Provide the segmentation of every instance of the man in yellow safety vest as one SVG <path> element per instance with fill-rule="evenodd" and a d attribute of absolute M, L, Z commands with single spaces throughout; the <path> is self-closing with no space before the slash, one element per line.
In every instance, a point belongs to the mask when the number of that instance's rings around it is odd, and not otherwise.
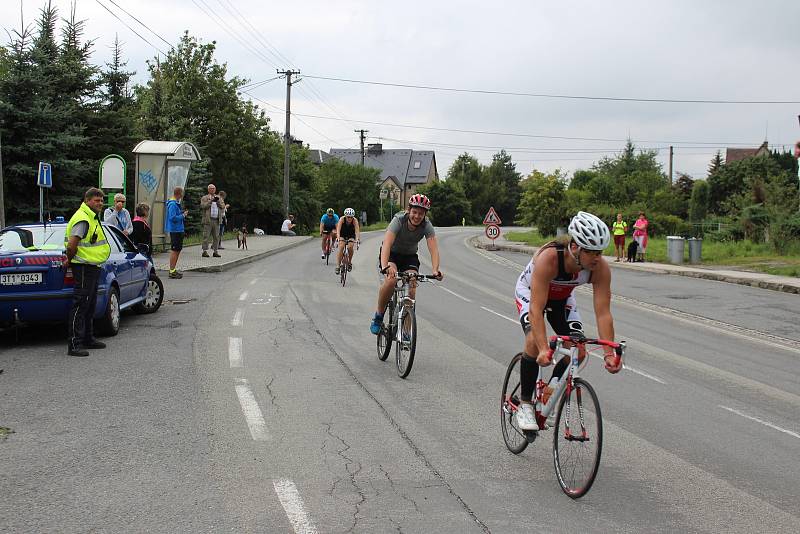
<path fill-rule="evenodd" d="M 74 292 L 72 306 L 68 318 L 69 339 L 68 354 L 72 356 L 88 356 L 88 349 L 98 349 L 105 348 L 105 344 L 95 339 L 93 333 L 93 319 L 96 305 L 98 284 L 101 272 L 101 265 L 110 257 L 110 246 L 104 233 L 100 215 L 103 205 L 104 194 L 100 189 L 92 187 L 86 191 L 82 204 L 69 221 L 65 234 L 66 259 L 63 267 L 71 267 L 74 279 Z"/>

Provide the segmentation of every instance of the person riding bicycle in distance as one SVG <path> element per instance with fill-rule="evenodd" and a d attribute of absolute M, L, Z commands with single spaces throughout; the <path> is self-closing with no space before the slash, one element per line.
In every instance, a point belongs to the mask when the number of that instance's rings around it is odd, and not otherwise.
<path fill-rule="evenodd" d="M 593 302 L 599 338 L 614 341 L 614 326 L 610 308 L 611 294 L 610 285 L 611 275 L 609 266 L 602 254 L 610 241 L 610 232 L 604 221 L 589 213 L 579 211 L 569 224 L 567 235 L 543 245 L 532 258 L 518 279 L 515 294 L 521 325 L 525 334 L 525 343 L 520 368 L 520 408 L 517 412 L 517 424 L 521 430 L 537 431 L 538 427 L 532 402 L 540 366 L 548 366 L 552 363 L 545 323 L 545 316 L 557 335 L 583 335 L 583 327 L 573 292 L 577 286 L 588 283 L 593 284 Z M 604 347 L 605 368 L 611 373 L 617 373 L 622 367 L 622 360 L 615 364 L 614 348 Z M 561 378 L 570 362 L 565 356 L 554 368 L 553 377 Z M 585 353 L 578 356 L 582 361 Z"/>
<path fill-rule="evenodd" d="M 376 335 L 380 333 L 384 312 L 394 290 L 397 273 L 411 270 L 418 271 L 420 264 L 417 254 L 419 241 L 425 238 L 431 258 L 432 274 L 440 280 L 444 277 L 440 270 L 440 261 L 438 245 L 433 225 L 426 217 L 428 211 L 431 207 L 431 202 L 424 194 L 413 194 L 409 200 L 407 211 L 395 215 L 385 233 L 379 255 L 380 271 L 387 276 L 379 290 L 377 307 L 370 328 L 371 333 Z M 415 299 L 416 282 L 412 281 L 409 290 L 409 297 Z"/>
<path fill-rule="evenodd" d="M 325 260 L 326 242 L 329 243 L 329 247 L 331 247 L 336 236 L 336 228 L 339 221 L 339 216 L 335 213 L 333 208 L 328 208 L 325 214 L 321 217 L 319 230 L 321 237 L 321 243 L 322 253 L 321 258 Z"/>
<path fill-rule="evenodd" d="M 355 217 L 355 212 L 353 208 L 346 208 L 344 212 L 344 217 L 339 219 L 336 228 L 336 234 L 339 239 L 339 246 L 337 260 L 336 274 L 338 275 L 340 272 L 345 244 L 347 240 L 353 239 L 360 243 L 360 228 L 358 220 Z M 348 266 L 348 271 L 352 271 L 352 264 L 354 252 L 354 245 L 352 242 L 347 244 L 350 258 L 350 263 Z"/>

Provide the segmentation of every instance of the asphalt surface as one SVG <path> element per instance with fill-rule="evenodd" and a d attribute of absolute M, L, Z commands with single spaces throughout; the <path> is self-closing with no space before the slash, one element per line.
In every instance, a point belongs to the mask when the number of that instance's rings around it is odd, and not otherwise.
<path fill-rule="evenodd" d="M 120 334 L 88 358 L 67 358 L 61 329 L 24 329 L 18 343 L 7 333 L 0 338 L 0 425 L 14 430 L 0 446 L 0 531 L 460 532 L 542 532 L 584 530 L 595 532 L 797 532 L 800 528 L 800 419 L 799 340 L 794 322 L 800 311 L 798 296 L 703 280 L 614 270 L 614 313 L 617 338 L 628 340 L 627 370 L 613 377 L 593 358 L 582 374 L 597 388 L 604 415 L 603 457 L 597 481 L 586 497 L 574 502 L 560 491 L 553 471 L 551 433 L 546 433 L 518 457 L 506 451 L 500 432 L 497 401 L 507 361 L 523 346 L 513 302 L 513 283 L 529 258 L 518 254 L 478 251 L 465 244 L 475 230 L 443 229 L 439 231 L 445 281 L 420 287 L 417 302 L 419 337 L 415 367 L 405 381 L 397 376 L 392 359 L 380 363 L 368 325 L 375 303 L 378 276 L 373 269 L 381 234 L 366 235 L 345 288 L 319 257 L 316 241 L 223 273 L 186 273 L 184 280 L 165 280 L 167 304 L 153 316 L 124 315 Z M 589 334 L 594 330 L 590 290 L 580 290 L 577 298 Z"/>

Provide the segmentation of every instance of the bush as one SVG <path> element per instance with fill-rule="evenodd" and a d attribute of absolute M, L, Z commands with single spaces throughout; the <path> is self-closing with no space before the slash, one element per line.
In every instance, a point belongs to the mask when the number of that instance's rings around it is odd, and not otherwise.
<path fill-rule="evenodd" d="M 770 231 L 775 249 L 782 254 L 786 254 L 789 250 L 797 247 L 800 241 L 800 214 L 796 214 L 781 221 L 774 223 L 770 226 Z"/>

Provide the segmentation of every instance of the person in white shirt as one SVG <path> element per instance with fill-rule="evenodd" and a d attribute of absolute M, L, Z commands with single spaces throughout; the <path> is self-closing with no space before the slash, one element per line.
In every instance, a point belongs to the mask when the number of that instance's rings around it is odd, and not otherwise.
<path fill-rule="evenodd" d="M 103 222 L 109 225 L 117 228 L 127 236 L 131 235 L 133 231 L 132 219 L 129 212 L 125 207 L 126 199 L 125 195 L 118 193 L 114 197 L 114 206 L 106 209 L 104 213 Z"/>
<path fill-rule="evenodd" d="M 281 235 L 286 236 L 296 236 L 296 233 L 292 229 L 296 226 L 293 222 L 294 218 L 294 214 L 289 214 L 287 219 L 284 220 L 281 229 Z"/>

